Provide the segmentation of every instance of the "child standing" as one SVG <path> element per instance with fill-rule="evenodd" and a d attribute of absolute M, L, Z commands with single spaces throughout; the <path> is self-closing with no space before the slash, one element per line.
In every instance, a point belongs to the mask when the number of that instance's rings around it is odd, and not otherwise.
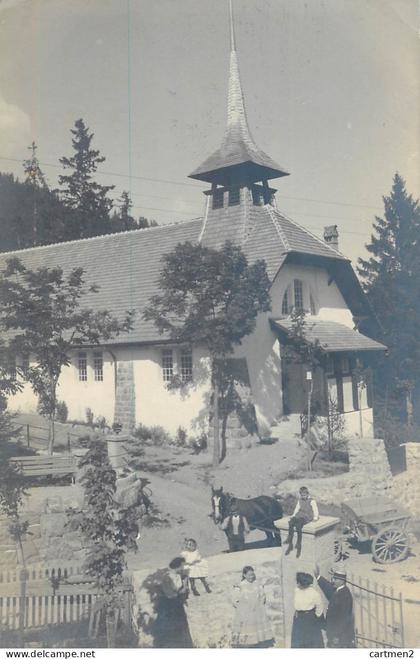
<path fill-rule="evenodd" d="M 202 559 L 197 547 L 197 542 L 192 538 L 188 538 L 185 542 L 184 550 L 181 552 L 181 556 L 185 559 L 185 568 L 186 568 L 192 593 L 196 596 L 200 595 L 196 587 L 196 580 L 198 579 L 202 582 L 207 593 L 211 593 L 210 587 L 207 581 L 208 573 L 208 564 L 206 560 Z"/>
<path fill-rule="evenodd" d="M 306 524 L 312 521 L 317 521 L 319 518 L 318 508 L 315 500 L 311 498 L 307 487 L 302 486 L 299 491 L 299 498 L 289 523 L 289 533 L 286 541 L 288 547 L 285 553 L 287 556 L 293 548 L 293 540 L 294 530 L 296 529 L 297 538 L 296 547 L 296 557 L 299 558 L 301 554 L 302 542 L 302 527 Z"/>

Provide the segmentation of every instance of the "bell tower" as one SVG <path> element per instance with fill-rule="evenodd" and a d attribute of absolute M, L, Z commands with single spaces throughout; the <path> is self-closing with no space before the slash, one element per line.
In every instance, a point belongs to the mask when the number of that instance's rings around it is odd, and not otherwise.
<path fill-rule="evenodd" d="M 207 197 L 206 211 L 201 240 L 205 240 L 207 227 L 210 231 L 211 220 L 214 215 L 220 220 L 222 215 L 226 222 L 246 215 L 252 207 L 274 204 L 274 195 L 276 190 L 269 186 L 269 180 L 285 176 L 289 173 L 276 163 L 256 145 L 248 125 L 241 82 L 236 48 L 232 0 L 229 0 L 230 38 L 230 60 L 227 117 L 227 124 L 221 146 L 197 168 L 189 176 L 194 179 L 209 182 L 212 187 L 204 193 Z M 224 238 L 237 242 L 242 242 L 241 236 L 235 235 L 225 227 L 228 235 Z"/>

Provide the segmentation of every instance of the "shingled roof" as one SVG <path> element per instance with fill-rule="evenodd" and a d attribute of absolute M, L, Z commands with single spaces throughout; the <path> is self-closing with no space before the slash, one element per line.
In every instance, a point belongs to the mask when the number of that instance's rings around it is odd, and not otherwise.
<path fill-rule="evenodd" d="M 230 1 L 230 31 L 231 45 L 229 78 L 227 124 L 225 134 L 221 146 L 197 168 L 190 174 L 190 178 L 221 184 L 240 182 L 244 177 L 244 172 L 248 181 L 256 181 L 287 176 L 288 172 L 271 159 L 268 155 L 257 146 L 251 134 L 248 124 L 240 77 L 235 41 L 232 6 Z"/>
<path fill-rule="evenodd" d="M 188 241 L 197 242 L 202 234 L 202 244 L 210 248 L 220 248 L 227 239 L 241 245 L 250 262 L 260 259 L 265 259 L 269 277 L 273 281 L 290 252 L 296 251 L 300 253 L 331 258 L 332 262 L 346 261 L 343 256 L 317 238 L 270 206 L 250 206 L 245 225 L 242 212 L 227 220 L 225 213 L 209 218 L 203 235 L 203 219 L 199 218 L 174 224 L 43 246 L 0 254 L 0 271 L 4 269 L 9 258 L 18 257 L 28 269 L 59 266 L 67 274 L 74 266 L 85 269 L 87 282 L 97 284 L 100 288 L 99 293 L 89 293 L 85 299 L 86 306 L 96 309 L 108 309 L 121 318 L 128 309 L 134 309 L 136 313 L 133 330 L 116 338 L 115 343 L 154 342 L 162 339 L 153 324 L 142 320 L 142 313 L 150 297 L 158 292 L 158 284 L 162 256 L 172 251 L 178 243 Z"/>
<path fill-rule="evenodd" d="M 172 251 L 178 243 L 188 241 L 195 242 L 199 234 L 202 220 L 200 218 L 180 223 L 107 235 L 0 254 L 0 271 L 4 269 L 7 259 L 17 256 L 28 269 L 59 266 L 65 274 L 78 266 L 85 270 L 87 283 L 99 285 L 100 289 L 98 293 L 88 293 L 84 299 L 85 306 L 97 310 L 106 308 L 122 319 L 127 310 L 135 309 L 134 328 L 129 334 L 122 334 L 115 339 L 114 343 L 126 343 L 158 341 L 161 337 L 152 322 L 145 322 L 141 316 L 149 297 L 158 292 L 158 280 L 161 267 L 161 259 L 163 255 Z"/>
<path fill-rule="evenodd" d="M 306 323 L 306 339 L 310 344 L 318 340 L 322 349 L 327 352 L 368 351 L 383 351 L 387 348 L 382 344 L 364 335 L 359 332 L 339 323 L 325 320 L 320 320 L 312 317 L 308 317 Z M 271 319 L 271 325 L 283 332 L 285 336 L 293 329 L 293 324 L 290 318 Z"/>
<path fill-rule="evenodd" d="M 262 206 L 253 205 L 250 191 L 246 190 L 243 194 L 248 194 L 249 198 L 245 213 L 242 206 L 233 207 L 212 213 L 204 227 L 200 237 L 202 244 L 210 248 L 219 249 L 227 239 L 239 244 L 251 262 L 261 258 L 265 260 L 269 277 L 273 280 L 283 264 L 288 254 L 296 253 L 318 257 L 324 257 L 335 261 L 349 262 L 342 254 L 289 218 L 285 217 L 282 213 L 269 204 Z"/>

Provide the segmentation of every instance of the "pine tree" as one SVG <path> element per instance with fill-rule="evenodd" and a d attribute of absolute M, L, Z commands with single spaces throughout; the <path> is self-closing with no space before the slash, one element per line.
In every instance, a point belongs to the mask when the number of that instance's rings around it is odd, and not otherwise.
<path fill-rule="evenodd" d="M 412 423 L 412 395 L 415 388 L 420 384 L 420 203 L 407 193 L 405 183 L 401 176 L 397 173 L 394 178 L 390 195 L 384 197 L 384 217 L 376 217 L 370 243 L 366 247 L 371 256 L 367 260 L 359 258 L 358 271 L 372 307 L 383 329 L 374 333 L 376 337 L 388 346 L 389 354 L 379 370 L 378 384 L 381 397 L 388 401 L 405 402 L 405 415 L 408 423 Z"/>
<path fill-rule="evenodd" d="M 68 217 L 67 238 L 72 239 L 84 238 L 104 234 L 110 232 L 110 213 L 113 201 L 109 199 L 108 194 L 115 186 L 105 186 L 98 183 L 93 178 L 99 165 L 103 163 L 105 159 L 98 150 L 93 149 L 91 145 L 94 134 L 90 133 L 82 118 L 75 121 L 75 127 L 71 131 L 74 154 L 71 158 L 64 157 L 59 160 L 65 169 L 73 170 L 70 174 L 59 176 L 59 182 L 62 187 L 61 196 L 68 208 L 77 211 Z"/>
<path fill-rule="evenodd" d="M 127 231 L 139 228 L 137 222 L 131 213 L 132 203 L 129 193 L 127 191 L 123 191 L 120 198 L 117 202 L 118 211 L 113 214 L 111 224 L 112 231 L 115 232 Z"/>
<path fill-rule="evenodd" d="M 130 195 L 127 191 L 123 191 L 119 200 L 117 200 L 117 209 L 113 214 L 111 218 L 111 231 L 114 232 L 128 231 L 153 227 L 158 225 L 156 221 L 148 219 L 144 217 L 140 217 L 137 221 L 132 214 L 132 203 Z"/>

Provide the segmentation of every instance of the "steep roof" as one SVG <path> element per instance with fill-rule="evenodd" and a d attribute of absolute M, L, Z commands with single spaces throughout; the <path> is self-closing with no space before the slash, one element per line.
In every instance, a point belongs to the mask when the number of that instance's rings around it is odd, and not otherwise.
<path fill-rule="evenodd" d="M 245 212 L 242 206 L 227 208 L 212 213 L 205 225 L 201 234 L 201 243 L 207 247 L 219 249 L 227 239 L 240 245 L 250 261 L 261 259 L 266 261 L 268 276 L 273 280 L 289 254 L 296 253 L 329 259 L 333 261 L 347 262 L 348 260 L 339 252 L 268 204 L 261 206 L 253 205 L 250 191 L 246 189 L 249 199 Z"/>
<path fill-rule="evenodd" d="M 86 306 L 96 309 L 108 309 L 121 318 L 128 309 L 136 310 L 133 330 L 116 338 L 114 343 L 144 343 L 162 340 L 153 323 L 142 320 L 142 313 L 150 297 L 158 292 L 158 284 L 162 256 L 172 251 L 178 243 L 188 241 L 197 242 L 203 231 L 203 217 L 179 223 L 32 248 L 0 254 L 0 271 L 4 269 L 7 259 L 17 257 L 30 269 L 59 266 L 67 274 L 74 266 L 85 269 L 87 283 L 96 284 L 100 287 L 99 293 L 89 293 L 85 299 Z M 347 261 L 342 255 L 270 206 L 255 206 L 251 204 L 246 214 L 239 212 L 227 218 L 225 212 L 212 216 L 206 224 L 202 244 L 210 248 L 220 248 L 227 239 L 240 245 L 251 263 L 260 258 L 266 261 L 269 278 L 273 281 L 289 254 L 295 252 L 321 257 L 327 257 L 334 263 Z"/>
<path fill-rule="evenodd" d="M 339 323 L 325 320 L 320 320 L 313 317 L 308 317 L 306 323 L 306 338 L 308 342 L 312 343 L 318 340 L 322 349 L 326 352 L 369 351 L 383 351 L 387 348 L 382 344 L 364 335 L 359 332 Z M 283 332 L 285 336 L 292 330 L 293 324 L 290 318 L 283 318 L 279 319 L 271 319 L 271 325 Z"/>
<path fill-rule="evenodd" d="M 4 269 L 9 258 L 17 257 L 30 269 L 59 266 L 67 274 L 72 268 L 80 267 L 85 270 L 87 283 L 99 285 L 99 293 L 88 293 L 85 299 L 86 306 L 96 309 L 108 309 L 121 318 L 128 309 L 136 310 L 133 330 L 116 338 L 114 343 L 144 343 L 162 340 L 153 324 L 142 319 L 142 313 L 150 297 L 158 292 L 158 284 L 162 256 L 172 251 L 178 243 L 187 241 L 198 242 L 203 226 L 203 218 L 146 229 L 142 229 L 10 252 L 0 253 L 0 270 Z M 228 218 L 225 213 L 211 217 L 206 227 L 204 246 L 217 249 L 221 247 L 227 239 L 240 244 L 251 263 L 260 258 L 265 260 L 269 277 L 273 281 L 289 254 L 295 250 L 301 253 L 329 257 L 333 262 L 346 261 L 343 256 L 291 220 L 286 218 L 270 206 L 255 206 L 251 205 L 244 221 L 242 212 Z"/>
<path fill-rule="evenodd" d="M 88 293 L 84 299 L 85 306 L 97 310 L 106 308 L 122 319 L 126 311 L 135 309 L 134 329 L 128 334 L 122 334 L 115 339 L 114 343 L 127 343 L 156 341 L 161 338 L 152 322 L 146 323 L 142 318 L 142 312 L 149 298 L 158 292 L 158 280 L 161 267 L 160 260 L 164 254 L 171 252 L 179 242 L 198 240 L 202 220 L 200 218 L 175 224 L 108 235 L 5 253 L 0 253 L 0 271 L 4 269 L 7 259 L 17 256 L 28 269 L 59 266 L 66 273 L 79 266 L 85 270 L 87 283 L 97 284 L 100 288 L 98 293 Z"/>
<path fill-rule="evenodd" d="M 257 146 L 251 134 L 248 124 L 240 77 L 236 48 L 233 19 L 232 4 L 230 0 L 230 37 L 231 43 L 228 96 L 227 125 L 221 146 L 189 175 L 192 178 L 214 183 L 229 184 L 245 180 L 256 181 L 287 176 L 288 172 L 271 159 L 268 155 Z"/>

